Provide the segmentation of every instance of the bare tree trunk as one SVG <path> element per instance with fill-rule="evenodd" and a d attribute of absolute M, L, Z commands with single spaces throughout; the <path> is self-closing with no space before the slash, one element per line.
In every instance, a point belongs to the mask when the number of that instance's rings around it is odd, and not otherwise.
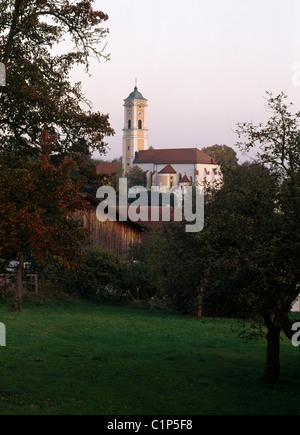
<path fill-rule="evenodd" d="M 199 305 L 197 314 L 197 318 L 201 319 L 203 318 L 202 314 L 203 306 L 204 290 L 204 288 L 200 288 L 199 291 L 199 297 L 198 295 Z"/>
<path fill-rule="evenodd" d="M 17 311 L 21 311 L 21 307 L 23 296 L 23 277 L 24 261 L 24 257 L 22 253 L 19 260 L 19 264 L 17 268 L 16 283 L 15 281 L 14 295 L 13 308 Z"/>
<path fill-rule="evenodd" d="M 267 344 L 267 352 L 265 372 L 262 381 L 268 383 L 277 383 L 279 379 L 280 373 L 280 333 L 281 329 L 275 322 L 268 325 Z"/>

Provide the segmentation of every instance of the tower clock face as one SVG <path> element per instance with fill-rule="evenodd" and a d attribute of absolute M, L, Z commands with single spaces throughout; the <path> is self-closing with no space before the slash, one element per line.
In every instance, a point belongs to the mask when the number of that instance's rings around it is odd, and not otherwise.
<path fill-rule="evenodd" d="M 128 111 L 128 115 L 130 118 L 131 114 L 131 111 Z"/>
<path fill-rule="evenodd" d="M 138 114 L 138 116 L 142 116 L 142 111 L 139 111 Z"/>

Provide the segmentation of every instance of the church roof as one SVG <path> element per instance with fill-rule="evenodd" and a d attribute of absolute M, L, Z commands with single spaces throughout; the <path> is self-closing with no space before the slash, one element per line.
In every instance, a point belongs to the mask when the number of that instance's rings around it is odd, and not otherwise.
<path fill-rule="evenodd" d="M 179 180 L 179 183 L 189 183 L 190 181 L 185 173 L 184 177 Z"/>
<path fill-rule="evenodd" d="M 176 172 L 173 167 L 170 164 L 166 166 L 158 173 L 161 174 L 176 174 Z"/>
<path fill-rule="evenodd" d="M 205 164 L 217 164 L 216 160 L 211 157 L 207 154 L 200 150 L 196 148 L 179 148 L 177 149 L 152 149 L 141 151 L 137 154 L 134 163 L 136 164 L 143 163 L 166 164 L 192 164 L 196 163 Z"/>
<path fill-rule="evenodd" d="M 146 100 L 143 96 L 138 90 L 137 86 L 135 86 L 134 90 L 125 100 L 125 101 L 130 100 Z"/>

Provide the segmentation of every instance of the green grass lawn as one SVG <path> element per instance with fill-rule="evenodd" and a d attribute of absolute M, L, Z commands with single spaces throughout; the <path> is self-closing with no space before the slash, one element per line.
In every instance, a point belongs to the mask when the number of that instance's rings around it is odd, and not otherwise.
<path fill-rule="evenodd" d="M 1 359 L 0 374 L 0 414 L 60 414 L 141 415 L 266 414 L 300 414 L 300 348 L 294 348 L 288 340 L 282 338 L 282 382 L 277 385 L 262 384 L 257 380 L 263 374 L 266 340 L 245 344 L 230 329 L 237 326 L 237 321 L 229 319 L 211 319 L 199 320 L 179 315 L 144 310 L 129 306 L 101 305 L 84 300 L 48 302 L 43 305 L 25 304 L 23 313 L 15 313 L 5 304 L 0 305 L 0 322 L 5 323 L 7 330 L 7 347 L 0 348 Z"/>

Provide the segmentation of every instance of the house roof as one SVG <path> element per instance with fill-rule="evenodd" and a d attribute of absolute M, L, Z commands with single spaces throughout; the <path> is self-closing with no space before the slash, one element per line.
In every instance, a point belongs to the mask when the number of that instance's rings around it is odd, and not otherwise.
<path fill-rule="evenodd" d="M 196 148 L 179 148 L 177 149 L 152 149 L 141 151 L 137 154 L 134 163 L 137 164 L 145 163 L 164 164 L 183 164 L 188 163 L 192 164 L 196 163 L 209 164 L 217 164 L 216 160 L 211 157 L 207 154 L 200 150 Z"/>
<path fill-rule="evenodd" d="M 179 180 L 179 183 L 190 183 L 190 181 L 185 173 L 184 177 Z"/>
<path fill-rule="evenodd" d="M 176 174 L 176 172 L 173 167 L 169 164 L 163 168 L 159 173 L 160 174 Z"/>
<path fill-rule="evenodd" d="M 100 162 L 97 166 L 97 167 L 96 171 L 98 175 L 102 174 L 107 175 L 111 175 L 114 173 L 116 173 L 120 165 L 120 163 L 118 162 Z"/>
<path fill-rule="evenodd" d="M 143 96 L 138 90 L 137 86 L 135 86 L 134 90 L 125 100 L 125 101 L 130 100 L 146 100 Z"/>

